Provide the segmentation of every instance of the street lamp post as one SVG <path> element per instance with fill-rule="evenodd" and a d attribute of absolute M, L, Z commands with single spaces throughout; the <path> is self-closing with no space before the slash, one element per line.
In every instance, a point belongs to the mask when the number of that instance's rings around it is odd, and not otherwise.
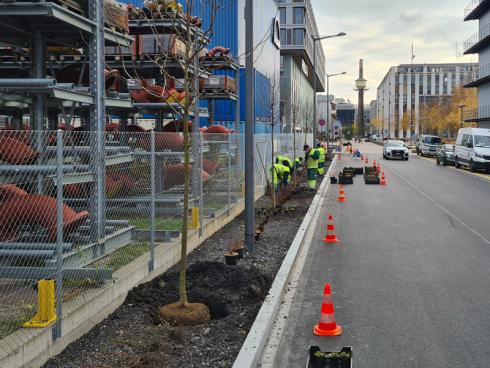
<path fill-rule="evenodd" d="M 336 76 L 348 74 L 345 72 L 340 72 L 342 73 L 330 74 L 326 74 L 327 80 L 327 122 L 326 126 L 327 146 L 327 154 L 329 151 L 329 127 L 331 115 L 330 110 L 330 102 L 329 98 L 330 94 L 329 81 L 330 78 Z"/>
<path fill-rule="evenodd" d="M 464 126 L 464 107 L 465 109 L 466 105 L 462 104 L 460 105 L 459 106 L 459 107 L 461 111 L 461 128 L 465 127 Z"/>
<path fill-rule="evenodd" d="M 316 51 L 316 42 L 325 39 L 337 37 L 341 37 L 347 34 L 343 32 L 341 32 L 335 35 L 320 36 L 316 36 L 312 35 L 313 45 L 313 81 L 314 99 L 313 116 L 314 120 L 313 129 L 313 147 L 316 147 L 317 133 L 317 97 L 316 95 L 317 83 L 316 66 L 317 68 Z"/>

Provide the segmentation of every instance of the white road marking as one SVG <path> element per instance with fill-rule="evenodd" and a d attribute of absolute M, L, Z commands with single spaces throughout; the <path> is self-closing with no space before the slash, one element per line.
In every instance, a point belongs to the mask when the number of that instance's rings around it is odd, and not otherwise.
<path fill-rule="evenodd" d="M 490 244 L 490 241 L 477 231 L 468 225 L 462 220 L 454 214 L 441 204 L 438 202 L 425 192 L 414 184 L 409 181 L 405 178 L 390 165 L 385 165 L 396 175 L 406 183 L 422 195 L 428 199 L 447 214 L 456 220 L 469 230 L 488 244 Z"/>

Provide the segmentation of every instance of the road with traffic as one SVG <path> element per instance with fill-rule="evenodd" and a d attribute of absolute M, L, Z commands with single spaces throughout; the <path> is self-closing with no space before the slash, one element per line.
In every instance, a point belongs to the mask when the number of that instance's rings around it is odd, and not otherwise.
<path fill-rule="evenodd" d="M 312 241 L 277 351 L 274 367 L 305 367 L 308 346 L 317 345 L 326 351 L 338 351 L 344 346 L 353 346 L 355 367 L 429 367 L 433 368 L 462 367 L 482 368 L 490 366 L 490 181 L 463 171 L 436 165 L 412 154 L 409 161 L 386 161 L 381 158 L 382 148 L 373 144 L 357 145 L 370 159 L 379 161 L 388 181 L 388 186 L 367 186 L 360 176 L 355 178 L 354 185 L 346 186 L 347 203 L 337 203 L 338 185 L 330 185 L 321 215 L 314 232 Z M 327 281 L 332 287 L 337 321 L 344 329 L 340 337 L 317 337 L 313 335 L 313 327 L 319 321 L 323 287 Z M 328 214 L 333 214 L 340 243 L 333 245 L 323 244 Z M 345 166 L 362 166 L 359 162 L 344 154 L 335 169 L 336 173 Z"/>

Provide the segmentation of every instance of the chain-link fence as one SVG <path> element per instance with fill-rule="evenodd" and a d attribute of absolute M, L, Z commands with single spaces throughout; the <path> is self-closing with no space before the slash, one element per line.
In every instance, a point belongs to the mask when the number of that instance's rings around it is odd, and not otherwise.
<path fill-rule="evenodd" d="M 137 261 L 148 264 L 147 275 L 154 270 L 155 252 L 180 240 L 183 219 L 185 166 L 184 138 L 182 133 L 135 132 L 33 131 L 0 131 L 0 339 L 25 326 L 38 327 L 54 326 L 54 337 L 61 337 L 64 307 L 84 293 L 118 283 L 121 277 L 132 272 L 130 265 Z M 191 133 L 189 151 L 189 228 L 200 235 L 207 221 L 234 208 L 243 198 L 244 169 L 243 156 L 243 136 L 239 134 L 219 134 Z M 255 135 L 256 159 L 255 166 L 256 192 L 264 192 L 273 152 L 271 135 Z M 304 143 L 311 143 L 311 135 L 274 135 L 274 154 L 285 154 L 292 159 L 301 156 Z M 48 285 L 38 286 L 38 280 L 55 280 Z M 54 307 L 56 316 L 51 312 Z"/>

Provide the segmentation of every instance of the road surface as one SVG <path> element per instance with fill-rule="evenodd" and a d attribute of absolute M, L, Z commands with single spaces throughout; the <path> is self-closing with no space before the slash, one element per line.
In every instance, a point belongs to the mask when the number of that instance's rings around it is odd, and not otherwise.
<path fill-rule="evenodd" d="M 490 368 L 490 181 L 459 170 L 437 166 L 430 161 L 411 156 L 409 161 L 385 161 L 381 159 L 382 148 L 371 143 L 359 146 L 373 159 L 380 161 L 388 181 L 387 187 L 365 185 L 362 177 L 355 178 L 355 183 L 346 187 L 347 204 L 337 203 L 338 185 L 330 186 L 320 221 L 317 225 L 279 348 L 274 367 L 305 367 L 308 345 L 317 345 L 328 351 L 338 351 L 343 346 L 353 346 L 355 367 L 425 367 L 438 368 L 459 367 Z M 311 331 L 319 319 L 324 282 L 331 283 L 338 322 L 343 328 L 342 337 L 315 337 Z M 334 246 L 325 244 L 320 240 L 325 236 L 326 220 L 329 213 L 334 215 L 337 235 L 342 242 Z M 345 166 L 360 166 L 359 162 L 344 156 L 334 172 Z"/>

